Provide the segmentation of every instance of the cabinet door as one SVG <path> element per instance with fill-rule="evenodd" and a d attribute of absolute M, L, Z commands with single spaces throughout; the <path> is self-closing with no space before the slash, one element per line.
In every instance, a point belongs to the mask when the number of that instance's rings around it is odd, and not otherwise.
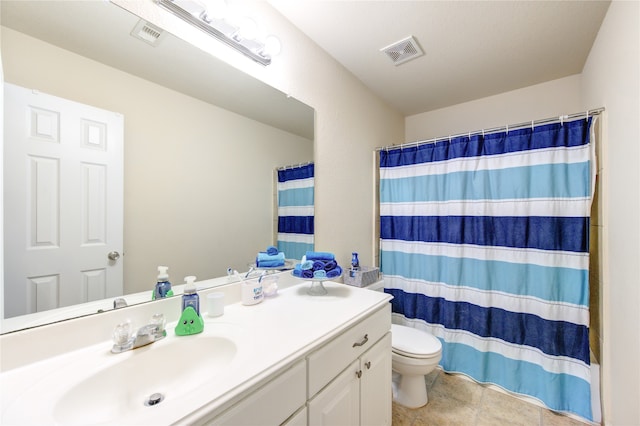
<path fill-rule="evenodd" d="M 392 412 L 392 394 L 391 333 L 388 333 L 360 358 L 362 374 L 360 382 L 361 409 L 360 407 L 361 423 L 362 426 L 391 426 Z"/>
<path fill-rule="evenodd" d="M 359 359 L 352 363 L 325 388 L 320 392 L 308 403 L 309 421 L 309 426 L 315 426 L 360 425 L 360 380 L 358 376 L 360 374 Z"/>
<path fill-rule="evenodd" d="M 234 406 L 222 414 L 210 420 L 204 419 L 200 420 L 197 424 L 205 424 L 209 426 L 220 426 L 231 425 L 235 426 L 278 425 L 283 423 L 305 403 L 306 395 L 306 364 L 304 360 L 300 360 L 286 371 L 273 379 L 263 387 L 244 398 Z"/>
<path fill-rule="evenodd" d="M 287 420 L 284 422 L 282 426 L 307 426 L 307 409 L 308 408 L 304 407 L 301 409 L 295 414 Z"/>

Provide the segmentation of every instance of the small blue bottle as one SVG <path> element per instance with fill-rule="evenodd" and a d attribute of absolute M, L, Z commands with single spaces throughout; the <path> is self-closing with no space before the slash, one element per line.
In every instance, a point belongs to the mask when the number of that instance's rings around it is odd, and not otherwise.
<path fill-rule="evenodd" d="M 351 269 L 354 270 L 359 270 L 360 268 L 359 264 L 358 253 L 357 252 L 353 252 L 352 254 Z"/>
<path fill-rule="evenodd" d="M 353 252 L 352 255 L 351 268 L 350 266 L 349 276 L 353 278 L 356 276 L 356 271 L 360 270 L 359 261 L 357 252 Z"/>
<path fill-rule="evenodd" d="M 199 303 L 199 296 L 196 291 L 195 281 L 197 277 L 193 276 L 185 277 L 185 283 L 184 292 L 182 298 L 182 312 L 189 306 L 193 308 L 198 316 L 200 316 Z"/>
<path fill-rule="evenodd" d="M 164 298 L 173 295 L 169 278 L 167 273 L 168 267 L 164 266 L 158 266 L 158 273 L 157 282 L 154 290 L 153 297 L 154 300 Z"/>

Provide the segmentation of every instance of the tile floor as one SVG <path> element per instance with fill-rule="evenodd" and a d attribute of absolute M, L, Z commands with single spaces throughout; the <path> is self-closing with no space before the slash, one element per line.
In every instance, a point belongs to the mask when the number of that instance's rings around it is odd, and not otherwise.
<path fill-rule="evenodd" d="M 429 400 L 426 406 L 414 410 L 393 404 L 392 426 L 500 426 L 504 425 L 515 426 L 581 426 L 590 425 L 569 417 L 557 414 L 533 404 L 528 403 L 499 391 L 480 385 L 458 375 L 447 374 L 437 369 L 425 377 Z"/>

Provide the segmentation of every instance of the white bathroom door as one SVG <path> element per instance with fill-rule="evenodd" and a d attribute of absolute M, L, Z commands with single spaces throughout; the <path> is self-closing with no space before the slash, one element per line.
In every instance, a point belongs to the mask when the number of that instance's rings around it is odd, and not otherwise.
<path fill-rule="evenodd" d="M 108 257 L 111 251 L 123 255 L 123 115 L 5 83 L 4 90 L 4 203 L 5 271 L 4 284 L 5 318 L 122 295 L 123 291 L 123 258 L 113 260 Z"/>

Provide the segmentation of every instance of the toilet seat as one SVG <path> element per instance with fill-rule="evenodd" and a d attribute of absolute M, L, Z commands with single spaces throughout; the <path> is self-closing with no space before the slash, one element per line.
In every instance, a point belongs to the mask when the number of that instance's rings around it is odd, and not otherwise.
<path fill-rule="evenodd" d="M 394 324 L 391 325 L 392 338 L 392 351 L 397 354 L 410 358 L 425 359 L 432 358 L 441 354 L 442 345 L 439 339 L 427 332 L 410 327 Z"/>

